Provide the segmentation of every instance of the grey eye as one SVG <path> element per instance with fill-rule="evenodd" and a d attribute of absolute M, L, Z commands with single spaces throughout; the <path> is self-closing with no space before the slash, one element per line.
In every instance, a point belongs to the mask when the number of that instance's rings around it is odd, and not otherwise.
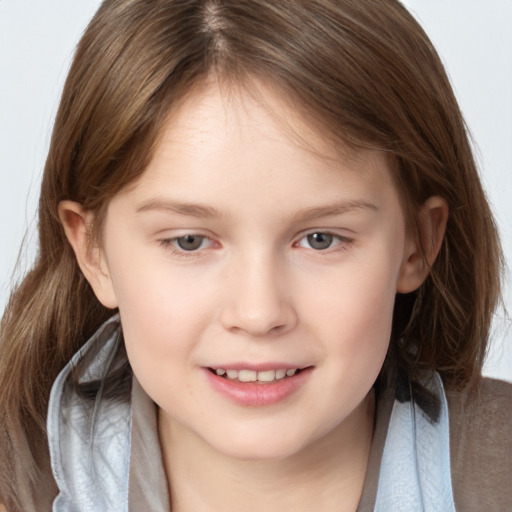
<path fill-rule="evenodd" d="M 176 238 L 176 243 L 179 247 L 181 249 L 185 251 L 195 251 L 201 247 L 205 238 L 204 236 L 196 235 L 186 235 L 182 237 Z"/>
<path fill-rule="evenodd" d="M 328 233 L 323 233 L 314 233 L 307 235 L 307 241 L 311 248 L 318 250 L 323 250 L 327 249 L 332 245 L 334 236 Z"/>

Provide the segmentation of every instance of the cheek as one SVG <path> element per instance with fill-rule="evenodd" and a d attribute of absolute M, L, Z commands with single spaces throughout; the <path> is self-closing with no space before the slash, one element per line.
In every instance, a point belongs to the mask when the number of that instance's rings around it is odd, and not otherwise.
<path fill-rule="evenodd" d="M 150 374 L 164 368 L 170 368 L 183 359 L 192 351 L 200 329 L 200 311 L 205 311 L 198 302 L 204 298 L 182 272 L 170 272 L 170 266 L 163 257 L 160 261 L 146 251 L 138 251 L 120 243 L 110 254 L 109 265 L 112 270 L 112 279 L 117 297 L 128 356 L 136 375 L 141 379 L 143 374 Z M 177 364 L 174 371 L 180 371 Z"/>
<path fill-rule="evenodd" d="M 187 286 L 191 281 L 179 275 L 169 275 L 165 270 L 166 266 L 148 265 L 137 270 L 130 265 L 133 272 L 116 274 L 116 283 L 119 296 L 119 309 L 128 359 L 135 375 L 143 388 L 160 407 L 179 419 L 186 422 L 190 404 L 195 404 L 194 415 L 207 418 L 205 411 L 193 380 L 198 342 L 201 338 L 208 313 L 199 301 L 205 301 L 202 295 L 195 292 L 195 287 Z"/>
<path fill-rule="evenodd" d="M 332 272 L 328 279 L 324 279 L 324 285 L 317 288 L 315 293 L 311 293 L 311 286 L 308 295 L 304 294 L 309 304 L 304 310 L 311 310 L 313 317 L 324 318 L 324 325 L 327 329 L 331 327 L 339 330 L 340 335 L 351 333 L 355 341 L 358 337 L 362 343 L 366 335 L 372 333 L 377 337 L 387 337 L 390 330 L 396 289 L 397 265 L 390 265 L 385 261 L 380 264 L 373 264 L 360 261 L 355 265 L 347 266 L 346 270 Z"/>
<path fill-rule="evenodd" d="M 108 266 L 111 271 L 111 275 L 121 314 L 125 313 L 142 325 L 153 325 L 159 329 L 172 324 L 186 317 L 193 309 L 194 300 L 200 298 L 193 275 L 188 275 L 187 271 L 172 264 L 164 251 L 147 242 L 142 242 L 137 239 L 131 241 L 129 232 L 124 237 L 119 229 L 110 245 Z"/>
<path fill-rule="evenodd" d="M 388 254 L 383 254 L 381 258 L 364 260 L 360 259 L 344 272 L 338 272 L 330 277 L 328 286 L 318 288 L 318 293 L 309 294 L 309 304 L 303 306 L 303 311 L 308 311 L 309 325 L 317 326 L 319 339 L 323 340 L 329 366 L 334 377 L 340 386 L 347 386 L 355 392 L 366 387 L 371 387 L 381 368 L 388 349 L 390 338 L 399 262 L 398 258 L 390 258 Z"/>

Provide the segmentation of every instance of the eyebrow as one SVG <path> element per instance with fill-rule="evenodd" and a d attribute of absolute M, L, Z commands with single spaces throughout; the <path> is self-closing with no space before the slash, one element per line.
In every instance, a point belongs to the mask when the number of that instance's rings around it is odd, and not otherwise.
<path fill-rule="evenodd" d="M 218 219 L 223 216 L 220 211 L 210 206 L 198 203 L 192 203 L 178 202 L 159 198 L 155 198 L 142 203 L 136 210 L 137 213 L 152 211 L 160 211 L 166 213 L 173 213 L 185 216 L 191 216 L 199 218 L 214 218 Z M 379 210 L 377 206 L 364 200 L 341 201 L 327 206 L 304 208 L 294 215 L 294 221 L 304 221 L 343 214 L 363 210 L 367 210 L 375 212 Z"/>
<path fill-rule="evenodd" d="M 376 212 L 380 209 L 375 205 L 364 200 L 353 200 L 349 201 L 344 201 L 325 206 L 319 207 L 306 208 L 298 212 L 294 217 L 295 220 L 305 221 L 306 220 L 314 220 L 320 218 L 339 215 L 362 210 L 368 210 L 374 212 Z"/>
<path fill-rule="evenodd" d="M 175 213 L 180 215 L 197 217 L 202 218 L 221 218 L 221 212 L 210 206 L 196 203 L 188 203 L 171 201 L 159 198 L 155 198 L 141 204 L 136 210 L 137 213 L 151 211 L 158 211 L 170 213 Z"/>

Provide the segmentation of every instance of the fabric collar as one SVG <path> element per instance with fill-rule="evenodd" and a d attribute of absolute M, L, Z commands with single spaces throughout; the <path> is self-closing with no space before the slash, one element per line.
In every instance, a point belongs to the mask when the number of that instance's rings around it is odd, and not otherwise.
<path fill-rule="evenodd" d="M 91 350 L 99 348 L 97 355 L 86 371 L 84 381 L 102 379 L 117 342 L 119 319 L 116 315 L 107 321 L 70 361 L 58 376 L 53 386 L 50 397 L 47 424 L 52 471 L 57 485 L 60 491 L 53 504 L 53 512 L 96 512 L 101 511 L 124 512 L 128 511 L 128 492 L 131 436 L 131 404 L 110 400 L 90 400 L 78 395 L 75 390 L 71 375 L 73 369 L 81 358 Z"/>
<path fill-rule="evenodd" d="M 382 457 L 375 508 L 375 512 L 410 512 L 411 510 L 455 512 L 451 476 L 449 422 L 447 401 L 440 376 L 436 372 L 428 378 L 424 378 L 421 383 L 427 389 L 440 399 L 439 415 L 435 422 L 412 400 L 404 402 L 394 401 Z"/>

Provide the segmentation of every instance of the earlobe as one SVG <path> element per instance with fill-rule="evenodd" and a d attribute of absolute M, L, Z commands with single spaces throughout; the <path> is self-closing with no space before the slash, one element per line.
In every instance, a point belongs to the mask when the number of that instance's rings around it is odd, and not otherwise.
<path fill-rule="evenodd" d="M 411 235 L 407 241 L 402 265 L 397 285 L 397 292 L 402 293 L 408 293 L 418 289 L 427 277 L 434 262 L 440 250 L 446 230 L 449 212 L 448 204 L 444 198 L 437 196 L 432 196 L 422 205 L 418 214 L 420 241 Z"/>
<path fill-rule="evenodd" d="M 117 307 L 117 299 L 108 267 L 103 250 L 98 244 L 93 242 L 90 236 L 93 218 L 91 213 L 84 210 L 80 204 L 75 202 L 66 200 L 59 203 L 59 217 L 67 238 L 75 254 L 79 267 L 92 288 L 99 301 L 106 307 L 113 309 Z"/>

